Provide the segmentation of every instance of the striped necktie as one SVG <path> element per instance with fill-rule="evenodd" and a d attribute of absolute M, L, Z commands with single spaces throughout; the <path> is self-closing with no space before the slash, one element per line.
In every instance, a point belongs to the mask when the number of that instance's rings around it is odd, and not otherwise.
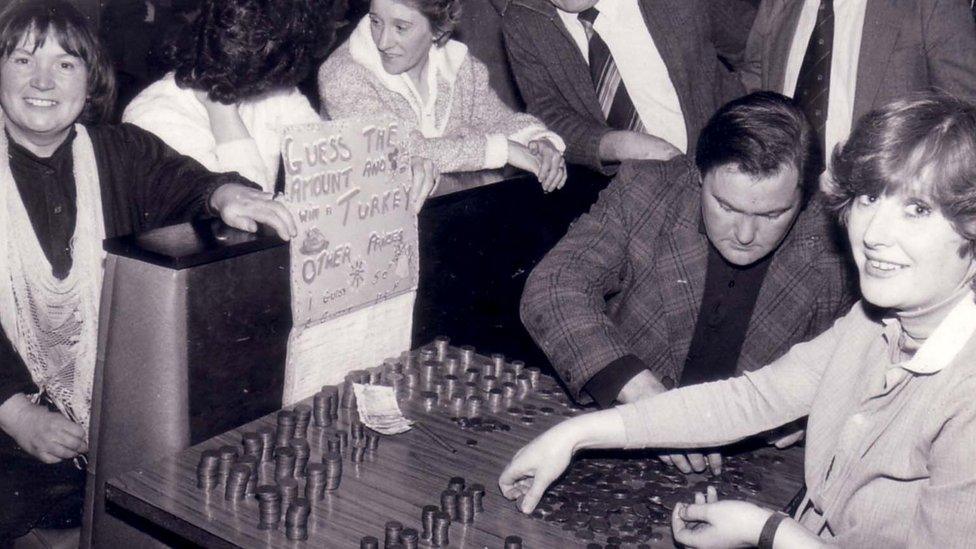
<path fill-rule="evenodd" d="M 614 129 L 644 132 L 644 126 L 628 93 L 607 44 L 594 29 L 593 24 L 599 14 L 598 10 L 592 7 L 579 13 L 578 17 L 584 28 L 588 37 L 589 65 L 591 75 L 602 111 L 609 126 Z"/>
<path fill-rule="evenodd" d="M 809 41 L 800 69 L 794 94 L 794 98 L 806 114 L 817 134 L 820 147 L 818 173 L 825 167 L 825 158 L 829 153 L 825 146 L 825 128 L 828 115 L 828 108 L 834 23 L 833 0 L 821 0 L 814 29 Z"/>

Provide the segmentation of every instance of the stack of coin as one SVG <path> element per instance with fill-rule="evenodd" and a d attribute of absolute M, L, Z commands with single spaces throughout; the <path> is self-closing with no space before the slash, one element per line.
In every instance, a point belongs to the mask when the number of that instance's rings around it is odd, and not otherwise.
<path fill-rule="evenodd" d="M 321 392 L 326 395 L 330 408 L 330 414 L 332 419 L 335 420 L 338 416 L 338 411 L 340 403 L 340 396 L 339 387 L 335 385 L 326 385 L 321 388 Z"/>
<path fill-rule="evenodd" d="M 492 353 L 491 358 L 492 364 L 495 371 L 500 371 L 505 368 L 505 355 L 498 353 Z"/>
<path fill-rule="evenodd" d="M 281 496 L 282 509 L 287 510 L 289 506 L 298 496 L 298 489 L 299 485 L 298 481 L 292 478 L 283 478 L 277 480 L 277 484 L 281 492 Z"/>
<path fill-rule="evenodd" d="M 514 383 L 503 383 L 501 387 L 502 393 L 504 399 L 510 401 L 516 397 L 517 393 L 517 389 Z"/>
<path fill-rule="evenodd" d="M 246 466 L 249 470 L 249 479 L 247 483 L 246 492 L 248 494 L 254 494 L 257 485 L 259 473 L 259 463 L 257 457 L 250 455 L 240 456 L 235 465 L 241 465 Z"/>
<path fill-rule="evenodd" d="M 468 398 L 466 402 L 466 416 L 470 419 L 481 417 L 484 399 L 480 396 L 475 395 Z"/>
<path fill-rule="evenodd" d="M 448 347 L 450 340 L 450 338 L 446 336 L 437 336 L 434 341 L 434 345 L 436 352 L 436 359 L 439 361 L 444 361 L 447 356 Z"/>
<path fill-rule="evenodd" d="M 539 387 L 541 380 L 541 370 L 537 367 L 529 367 L 524 369 L 524 373 L 528 375 L 531 384 L 533 388 Z"/>
<path fill-rule="evenodd" d="M 310 454 L 310 446 L 307 440 L 300 438 L 293 438 L 289 443 L 289 447 L 293 450 L 295 457 L 295 462 L 293 468 L 294 475 L 296 478 L 305 476 L 306 472 L 306 467 L 308 463 Z"/>
<path fill-rule="evenodd" d="M 476 483 L 471 485 L 468 489 L 473 495 L 474 509 L 476 513 L 484 512 L 483 499 L 485 492 L 485 488 L 481 483 Z"/>
<path fill-rule="evenodd" d="M 290 540 L 306 540 L 308 536 L 307 529 L 307 524 L 311 509 L 308 499 L 296 498 L 289 506 L 286 512 L 285 521 L 286 537 Z"/>
<path fill-rule="evenodd" d="M 369 430 L 366 435 L 366 445 L 368 450 L 372 451 L 376 451 L 378 448 L 380 437 L 378 432 L 371 430 Z"/>
<path fill-rule="evenodd" d="M 504 543 L 504 549 L 522 549 L 522 540 L 520 536 L 514 535 L 510 535 L 505 538 Z"/>
<path fill-rule="evenodd" d="M 429 348 L 425 348 L 420 350 L 418 358 L 421 363 L 427 361 L 432 361 L 436 360 L 436 349 Z"/>
<path fill-rule="evenodd" d="M 341 481 L 342 471 L 342 456 L 340 452 L 331 451 L 323 456 L 323 463 L 325 466 L 325 489 L 330 492 L 338 489 Z"/>
<path fill-rule="evenodd" d="M 403 528 L 403 524 L 398 521 L 388 521 L 385 525 L 384 549 L 388 549 L 393 545 L 401 543 L 400 539 Z"/>
<path fill-rule="evenodd" d="M 509 382 L 515 382 L 519 375 L 527 375 L 524 373 L 518 373 L 512 368 L 507 368 L 504 372 L 504 381 Z"/>
<path fill-rule="evenodd" d="M 313 400 L 313 416 L 315 426 L 324 428 L 332 426 L 332 419 L 330 398 L 325 392 L 320 392 L 315 394 Z"/>
<path fill-rule="evenodd" d="M 219 473 L 220 455 L 217 450 L 204 450 L 201 454 L 197 469 L 197 484 L 198 488 L 209 491 L 215 488 L 219 482 Z"/>
<path fill-rule="evenodd" d="M 441 494 L 441 511 L 453 519 L 457 518 L 458 514 L 458 492 L 451 490 L 444 490 Z"/>
<path fill-rule="evenodd" d="M 288 441 L 294 438 L 297 420 L 294 412 L 287 410 L 282 410 L 277 413 L 277 426 L 276 447 L 286 446 Z"/>
<path fill-rule="evenodd" d="M 294 412 L 296 420 L 295 427 L 294 438 L 304 439 L 307 438 L 308 428 L 311 421 L 312 408 L 306 404 L 295 405 Z"/>
<path fill-rule="evenodd" d="M 275 479 L 291 478 L 295 477 L 296 453 L 292 448 L 287 446 L 281 446 L 275 449 Z"/>
<path fill-rule="evenodd" d="M 341 446 L 339 438 L 338 433 L 333 431 L 329 431 L 324 435 L 325 437 L 328 452 L 341 452 Z"/>
<path fill-rule="evenodd" d="M 312 463 L 307 466 L 306 498 L 313 503 L 323 500 L 326 486 L 326 466 L 322 463 Z"/>
<path fill-rule="evenodd" d="M 360 545 L 360 549 L 379 549 L 379 541 L 376 537 L 372 536 L 364 536 L 361 540 Z"/>
<path fill-rule="evenodd" d="M 484 375 L 481 379 L 480 384 L 480 388 L 482 392 L 488 392 L 493 389 L 497 387 L 499 383 L 499 379 L 493 375 Z"/>
<path fill-rule="evenodd" d="M 474 497 L 472 492 L 465 490 L 461 494 L 458 500 L 458 510 L 457 521 L 463 524 L 469 524 L 473 522 L 475 513 L 474 502 Z"/>
<path fill-rule="evenodd" d="M 449 544 L 449 530 L 451 523 L 451 519 L 447 514 L 440 512 L 435 515 L 434 520 L 434 526 L 431 538 L 431 545 L 435 547 L 447 547 Z"/>
<path fill-rule="evenodd" d="M 474 364 L 475 352 L 475 347 L 468 345 L 460 347 L 461 355 L 461 363 L 466 367 L 470 366 Z"/>
<path fill-rule="evenodd" d="M 514 360 L 509 365 L 515 372 L 516 376 L 522 374 L 525 368 L 525 363 L 520 360 Z M 530 378 L 531 380 L 531 375 Z"/>
<path fill-rule="evenodd" d="M 461 366 L 460 362 L 457 358 L 451 357 L 444 361 L 443 366 L 443 373 L 447 375 L 452 375 L 456 376 L 461 370 Z"/>
<path fill-rule="evenodd" d="M 245 455 L 252 455 L 256 457 L 260 460 L 262 453 L 263 443 L 261 438 L 257 432 L 252 431 L 248 431 L 243 434 L 242 443 Z"/>
<path fill-rule="evenodd" d="M 427 505 L 422 508 L 421 521 L 422 530 L 421 535 L 421 539 L 425 541 L 430 541 L 433 534 L 436 516 L 440 511 L 439 507 L 432 505 Z"/>
<path fill-rule="evenodd" d="M 359 422 L 354 423 L 350 424 L 349 429 L 350 438 L 353 442 L 353 444 L 364 439 L 365 437 L 365 425 Z"/>
<path fill-rule="evenodd" d="M 260 462 L 270 462 L 273 458 L 275 433 L 274 429 L 268 426 L 262 426 L 255 429 L 262 442 L 262 447 L 261 451 Z"/>
<path fill-rule="evenodd" d="M 457 376 L 452 374 L 449 374 L 442 377 L 445 395 L 449 397 L 454 395 L 458 393 L 460 389 L 460 380 Z"/>
<path fill-rule="evenodd" d="M 241 463 L 237 463 L 231 469 L 227 481 L 225 492 L 225 499 L 229 501 L 240 501 L 244 499 L 252 471 L 248 465 Z"/>
<path fill-rule="evenodd" d="M 229 475 L 232 465 L 236 462 L 238 455 L 237 449 L 235 446 L 225 445 L 218 450 L 219 454 L 219 474 L 222 482 L 226 482 L 226 480 Z"/>
<path fill-rule="evenodd" d="M 259 520 L 258 529 L 267 530 L 277 527 L 282 513 L 282 496 L 279 488 L 275 485 L 260 485 L 256 491 L 256 495 L 259 505 Z"/>
<path fill-rule="evenodd" d="M 514 379 L 516 380 L 517 394 L 518 398 L 524 398 L 530 394 L 533 386 L 529 376 L 524 373 L 519 375 Z"/>
<path fill-rule="evenodd" d="M 480 369 L 473 367 L 468 367 L 464 372 L 464 381 L 467 383 L 477 383 L 480 381 L 481 371 Z"/>
<path fill-rule="evenodd" d="M 438 372 L 438 363 L 433 361 L 426 361 L 421 364 L 420 369 L 421 378 L 420 376 L 421 383 L 425 388 L 430 389 L 436 380 Z"/>
<path fill-rule="evenodd" d="M 366 449 L 366 439 L 355 440 L 352 446 L 351 457 L 351 461 L 354 463 L 360 463 L 364 460 Z"/>
<path fill-rule="evenodd" d="M 449 479 L 447 488 L 456 492 L 461 493 L 465 488 L 466 480 L 462 477 L 458 476 L 454 476 Z"/>
<path fill-rule="evenodd" d="M 490 408 L 492 412 L 496 413 L 500 411 L 503 404 L 503 393 L 502 389 L 496 387 L 490 390 L 488 394 L 488 403 Z"/>
<path fill-rule="evenodd" d="M 404 528 L 400 535 L 401 543 L 404 549 L 418 549 L 419 545 L 419 535 L 416 529 L 412 528 Z"/>

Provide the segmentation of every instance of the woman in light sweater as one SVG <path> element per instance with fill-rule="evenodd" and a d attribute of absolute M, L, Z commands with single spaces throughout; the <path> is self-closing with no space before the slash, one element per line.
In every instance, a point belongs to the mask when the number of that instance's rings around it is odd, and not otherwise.
<path fill-rule="evenodd" d="M 616 447 L 694 448 L 721 446 L 808 416 L 805 475 L 808 494 L 792 519 L 744 501 L 717 501 L 714 492 L 696 497 L 696 504 L 676 506 L 672 518 L 675 540 L 688 546 L 701 547 L 970 547 L 976 534 L 976 404 L 976 304 L 973 291 L 976 260 L 976 107 L 950 97 L 936 95 L 892 103 L 861 118 L 846 144 L 836 150 L 825 189 L 846 228 L 864 299 L 818 338 L 793 347 L 785 356 L 762 369 L 732 379 L 674 390 L 639 402 L 573 418 L 554 427 L 520 450 L 498 480 L 502 491 L 508 498 L 522 497 L 521 511 L 532 511 L 578 449 Z"/>
<path fill-rule="evenodd" d="M 196 18 L 185 27 L 166 53 L 173 70 L 137 95 L 124 111 L 123 120 L 151 131 L 179 152 L 195 159 L 214 172 L 236 171 L 269 192 L 274 191 L 279 169 L 281 131 L 288 125 L 318 122 L 320 118 L 307 99 L 296 87 L 309 73 L 333 41 L 337 17 L 333 12 L 346 3 L 332 0 L 206 0 Z"/>
<path fill-rule="evenodd" d="M 489 85 L 487 67 L 468 53 L 466 45 L 449 38 L 459 18 L 460 0 L 371 0 L 369 14 L 360 21 L 347 42 L 338 48 L 319 69 L 319 83 L 323 106 L 332 119 L 390 114 L 399 121 L 408 137 L 411 153 L 430 159 L 441 173 L 499 168 L 508 164 L 535 173 L 546 192 L 559 188 L 565 183 L 564 142 L 531 115 L 514 112 L 503 103 Z"/>

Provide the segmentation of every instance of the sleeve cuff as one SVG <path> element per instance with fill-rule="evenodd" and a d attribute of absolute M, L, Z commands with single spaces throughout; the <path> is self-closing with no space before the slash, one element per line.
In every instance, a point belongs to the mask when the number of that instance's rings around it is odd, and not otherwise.
<path fill-rule="evenodd" d="M 588 393 L 601 408 L 608 408 L 614 403 L 622 388 L 635 376 L 641 372 L 648 369 L 641 359 L 632 354 L 628 354 L 613 361 L 597 373 L 583 386 L 583 390 Z"/>
<path fill-rule="evenodd" d="M 219 212 L 212 207 L 211 200 L 213 194 L 217 189 L 226 184 L 237 184 L 257 190 L 262 191 L 261 186 L 235 172 L 227 172 L 229 173 L 216 174 L 205 188 L 202 194 L 203 200 L 202 207 L 197 209 L 201 216 L 210 218 L 213 217 L 219 217 Z"/>
<path fill-rule="evenodd" d="M 642 434 L 645 428 L 644 423 L 645 419 L 635 403 L 631 403 L 613 408 L 620 416 L 624 426 L 625 438 L 623 449 L 633 449 L 642 448 L 643 446 L 634 442 L 642 439 Z"/>
<path fill-rule="evenodd" d="M 485 159 L 485 168 L 489 169 L 502 168 L 508 161 L 508 140 L 506 136 L 502 134 L 490 134 L 486 136 Z"/>

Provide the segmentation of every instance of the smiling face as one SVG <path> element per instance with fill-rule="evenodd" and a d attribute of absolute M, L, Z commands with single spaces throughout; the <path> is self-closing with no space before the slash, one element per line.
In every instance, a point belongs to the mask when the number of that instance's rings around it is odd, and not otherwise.
<path fill-rule="evenodd" d="M 379 51 L 382 64 L 385 71 L 390 74 L 408 73 L 415 81 L 419 81 L 421 73 L 426 65 L 429 51 L 435 40 L 434 32 L 428 19 L 417 9 L 407 2 L 396 0 L 372 0 L 369 13 L 371 34 L 374 42 Z"/>
<path fill-rule="evenodd" d="M 861 292 L 866 300 L 877 306 L 903 311 L 910 311 L 933 306 L 945 300 L 965 282 L 973 261 L 966 239 L 957 233 L 948 220 L 930 201 L 901 193 L 886 195 L 860 195 L 853 202 L 848 213 L 847 228 L 853 255 L 859 274 Z"/>
<path fill-rule="evenodd" d="M 41 46 L 36 47 L 33 34 L 28 33 L 20 45 L 5 58 L 0 61 L 0 106 L 3 110 L 5 125 L 13 140 L 40 156 L 49 156 L 66 138 L 72 125 L 79 117 L 86 104 L 88 80 L 88 68 L 83 60 L 66 52 L 53 35 L 49 35 Z"/>
<path fill-rule="evenodd" d="M 740 172 L 736 166 L 727 164 L 712 170 L 702 178 L 702 214 L 709 240 L 726 260 L 735 265 L 744 266 L 756 262 L 775 250 L 785 237 L 800 210 L 802 192 L 798 184 L 798 174 L 796 168 L 791 165 L 768 177 L 756 177 Z"/>

